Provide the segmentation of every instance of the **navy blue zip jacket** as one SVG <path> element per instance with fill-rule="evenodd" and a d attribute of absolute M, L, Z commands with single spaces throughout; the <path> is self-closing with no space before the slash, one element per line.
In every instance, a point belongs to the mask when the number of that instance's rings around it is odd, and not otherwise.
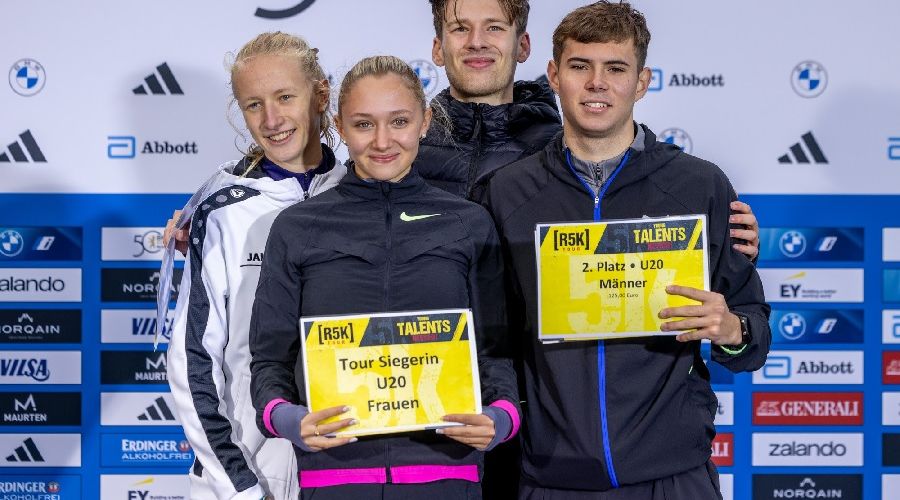
<path fill-rule="evenodd" d="M 713 359 L 733 371 L 754 370 L 764 365 L 770 342 L 768 311 L 758 273 L 746 257 L 732 249 L 729 233 L 729 202 L 737 198 L 726 176 L 713 164 L 688 155 L 673 145 L 657 142 L 654 134 L 645 127 L 645 151 L 632 153 L 599 202 L 568 165 L 560 136 L 553 140 L 543 151 L 499 170 L 487 183 L 484 202 L 496 221 L 510 276 L 509 293 L 510 331 L 524 331 L 524 398 L 527 402 L 523 421 L 524 479 L 541 487 L 601 491 L 624 485 L 667 477 L 704 464 L 710 457 L 714 414 L 717 404 L 700 351 L 700 342 L 679 343 L 672 336 L 618 341 L 542 344 L 537 341 L 537 286 L 534 241 L 535 224 L 540 223 L 707 213 L 712 290 L 723 294 L 731 310 L 748 316 L 753 342 L 735 356 L 713 346 Z"/>
<path fill-rule="evenodd" d="M 421 142 L 419 152 L 414 167 L 428 183 L 461 197 L 470 197 L 471 191 L 478 181 L 499 167 L 533 154 L 543 148 L 561 129 L 559 116 L 554 95 L 546 83 L 531 81 L 518 81 L 513 86 L 513 102 L 499 105 L 461 102 L 451 96 L 448 87 L 432 100 L 446 112 L 453 126 L 449 133 L 437 123 L 430 127 L 426 136 Z"/>
<path fill-rule="evenodd" d="M 334 189 L 284 210 L 276 218 L 269 235 L 251 320 L 250 338 L 253 405 L 257 411 L 257 425 L 266 436 L 274 437 L 267 410 L 276 399 L 306 406 L 298 324 L 300 316 L 310 316 L 471 307 L 473 313 L 483 403 L 487 405 L 503 400 L 516 428 L 519 416 L 517 384 L 511 360 L 503 352 L 506 314 L 503 296 L 503 269 L 498 238 L 490 216 L 483 207 L 426 184 L 414 169 L 400 182 L 365 182 L 351 170 Z M 393 467 L 415 465 L 476 466 L 480 478 L 483 453 L 430 430 L 382 437 L 360 437 L 356 443 L 312 453 L 296 447 L 302 487 L 304 471 L 383 468 L 389 482 Z"/>

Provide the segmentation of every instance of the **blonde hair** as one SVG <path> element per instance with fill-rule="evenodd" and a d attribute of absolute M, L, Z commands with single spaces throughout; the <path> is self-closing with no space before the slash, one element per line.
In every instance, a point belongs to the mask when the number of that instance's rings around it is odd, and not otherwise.
<path fill-rule="evenodd" d="M 398 57 L 386 55 L 387 56 L 373 56 L 364 58 L 354 65 L 344 77 L 341 86 L 338 99 L 338 114 L 340 115 L 352 87 L 361 79 L 368 76 L 384 76 L 390 74 L 394 74 L 400 77 L 404 84 L 412 93 L 424 112 L 427 105 L 425 95 L 419 77 L 409 65 Z"/>
<path fill-rule="evenodd" d="M 236 103 L 237 95 L 235 88 L 235 76 L 247 60 L 253 57 L 263 55 L 280 55 L 293 57 L 297 60 L 300 70 L 311 79 L 314 92 L 321 92 L 325 94 L 326 104 L 323 112 L 319 114 L 320 124 L 320 136 L 330 148 L 335 146 L 335 141 L 331 126 L 332 122 L 329 103 L 330 93 L 324 82 L 327 77 L 318 60 L 318 49 L 310 47 L 304 38 L 277 31 L 261 33 L 244 45 L 234 57 L 229 69 L 232 94 L 232 103 Z M 264 151 L 256 144 L 251 144 L 245 154 L 250 162 L 245 174 L 254 168 L 263 159 Z"/>

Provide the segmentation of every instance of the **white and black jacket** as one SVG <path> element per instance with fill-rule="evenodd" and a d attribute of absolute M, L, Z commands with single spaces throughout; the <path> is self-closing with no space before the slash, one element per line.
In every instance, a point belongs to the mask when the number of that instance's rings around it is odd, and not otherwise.
<path fill-rule="evenodd" d="M 283 209 L 335 186 L 347 170 L 339 164 L 314 179 L 307 193 L 295 178 L 274 181 L 255 170 L 241 178 L 247 163 L 246 159 L 223 165 L 217 175 L 216 187 L 195 210 L 191 220 L 190 241 L 168 351 L 168 378 L 185 434 L 196 455 L 194 474 L 205 478 L 217 498 L 261 498 L 266 492 L 260 481 L 265 482 L 266 472 L 259 467 L 255 455 L 265 441 L 255 425 L 255 413 L 250 400 L 250 354 L 248 343 L 250 316 L 266 242 L 273 220 Z M 334 162 L 333 154 L 325 156 Z"/>

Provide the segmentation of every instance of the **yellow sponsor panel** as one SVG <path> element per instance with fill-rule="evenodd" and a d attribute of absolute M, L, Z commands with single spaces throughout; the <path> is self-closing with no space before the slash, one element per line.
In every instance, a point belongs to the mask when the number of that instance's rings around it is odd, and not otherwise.
<path fill-rule="evenodd" d="M 337 317 L 302 318 L 301 322 L 304 368 L 307 385 L 307 399 L 311 412 L 344 404 L 352 410 L 339 418 L 356 418 L 360 423 L 344 431 L 341 435 L 379 434 L 448 426 L 440 419 L 448 413 L 481 413 L 480 391 L 474 335 L 470 312 L 466 310 L 437 310 Z"/>
<path fill-rule="evenodd" d="M 560 224 L 539 224 L 536 229 L 535 241 L 538 267 L 539 339 L 552 341 L 671 335 L 679 332 L 660 332 L 659 310 L 668 307 L 696 304 L 694 300 L 666 293 L 665 286 L 673 284 L 709 290 L 706 226 L 705 215 L 678 217 L 650 218 L 592 223 Z"/>

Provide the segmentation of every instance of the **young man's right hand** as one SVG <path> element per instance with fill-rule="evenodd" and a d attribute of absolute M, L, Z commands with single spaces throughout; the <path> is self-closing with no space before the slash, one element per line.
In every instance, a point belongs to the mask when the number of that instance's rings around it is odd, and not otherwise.
<path fill-rule="evenodd" d="M 163 242 L 164 246 L 168 245 L 169 240 L 173 237 L 175 238 L 175 247 L 181 254 L 186 256 L 188 248 L 188 240 L 190 232 L 190 220 L 184 228 L 178 229 L 175 228 L 176 221 L 180 218 L 182 211 L 180 210 L 176 210 L 166 224 L 163 237 Z"/>

